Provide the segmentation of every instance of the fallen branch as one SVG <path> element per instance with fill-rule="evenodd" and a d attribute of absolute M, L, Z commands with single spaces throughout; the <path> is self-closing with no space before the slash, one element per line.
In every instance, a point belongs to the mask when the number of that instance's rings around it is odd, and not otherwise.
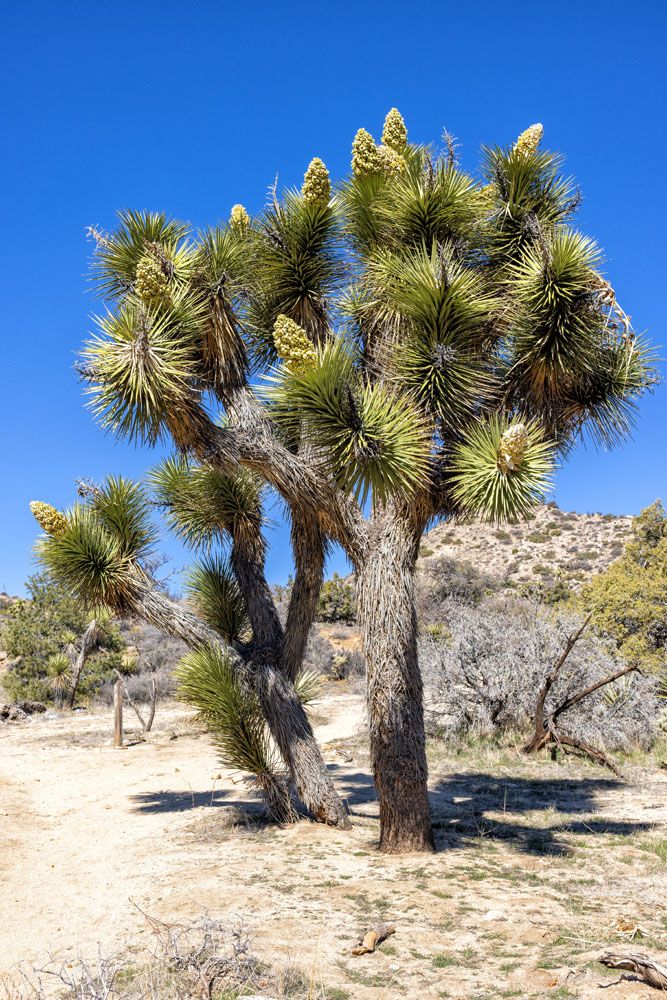
<path fill-rule="evenodd" d="M 359 945 L 352 949 L 352 955 L 359 956 L 376 951 L 376 949 L 386 938 L 395 933 L 395 924 L 380 923 L 369 929 L 365 934 Z"/>
<path fill-rule="evenodd" d="M 624 955 L 612 952 L 606 952 L 597 960 L 608 968 L 628 970 L 634 973 L 650 986 L 660 990 L 667 991 L 667 967 L 660 965 L 643 953 L 635 953 Z"/>
<path fill-rule="evenodd" d="M 620 777 L 620 772 L 612 760 L 600 749 L 572 735 L 559 731 L 556 724 L 559 717 L 584 699 L 603 687 L 632 672 L 639 671 L 638 664 L 631 664 L 591 684 L 586 688 L 566 697 L 547 714 L 545 712 L 546 699 L 569 655 L 590 622 L 590 614 L 577 631 L 567 638 L 564 649 L 548 673 L 537 699 L 534 720 L 534 733 L 522 749 L 524 754 L 536 753 L 551 744 L 553 757 L 558 749 L 565 753 L 569 748 L 586 756 L 601 766 L 606 766 L 615 774 Z"/>

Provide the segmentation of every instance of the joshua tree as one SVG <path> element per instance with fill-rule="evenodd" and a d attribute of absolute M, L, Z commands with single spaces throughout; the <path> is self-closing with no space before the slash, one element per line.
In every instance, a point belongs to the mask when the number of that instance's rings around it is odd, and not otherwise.
<path fill-rule="evenodd" d="M 521 516 L 546 493 L 552 464 L 585 432 L 609 444 L 628 433 L 635 401 L 653 380 L 650 352 L 633 333 L 610 285 L 599 273 L 601 258 L 595 244 L 568 225 L 579 199 L 555 154 L 540 150 L 542 126 L 531 126 L 511 148 L 485 148 L 479 181 L 460 170 L 450 136 L 441 151 L 408 143 L 404 120 L 394 108 L 387 117 L 380 145 L 362 128 L 353 141 L 351 175 L 334 190 L 322 160 L 312 160 L 300 191 L 272 192 L 268 208 L 254 220 L 237 204 L 228 224 L 198 233 L 161 215 L 124 212 L 114 233 L 93 232 L 97 283 L 109 306 L 79 366 L 96 415 L 113 432 L 149 443 L 171 436 L 192 481 L 220 477 L 230 484 L 262 484 L 280 495 L 291 518 L 295 581 L 285 628 L 278 621 L 263 574 L 263 545 L 257 526 L 241 531 L 223 502 L 220 517 L 233 539 L 232 565 L 252 634 L 250 662 L 264 712 L 280 714 L 271 683 L 289 700 L 318 598 L 327 544 L 341 544 L 357 575 L 358 610 L 367 667 L 371 757 L 380 804 L 382 849 L 393 851 L 432 848 L 420 678 L 416 648 L 414 573 L 420 538 L 431 520 L 474 515 L 497 520 Z M 81 570 L 60 559 L 64 576 L 83 590 Z M 218 629 L 203 641 L 219 642 Z M 288 739 L 280 747 L 290 760 Z"/>

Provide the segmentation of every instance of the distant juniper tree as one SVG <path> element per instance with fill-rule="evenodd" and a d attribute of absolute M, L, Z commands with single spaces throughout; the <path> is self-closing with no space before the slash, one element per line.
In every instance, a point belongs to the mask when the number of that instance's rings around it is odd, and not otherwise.
<path fill-rule="evenodd" d="M 367 675 L 371 758 L 380 807 L 382 849 L 389 851 L 430 849 L 433 843 L 428 801 L 421 679 L 417 659 L 414 577 L 420 538 L 433 519 L 475 515 L 495 520 L 519 517 L 545 495 L 552 466 L 583 433 L 610 445 L 628 433 L 635 402 L 654 380 L 650 352 L 633 331 L 600 267 L 600 250 L 569 224 L 579 200 L 555 153 L 541 150 L 542 126 L 529 127 L 511 148 L 484 148 L 479 180 L 459 168 L 451 138 L 442 150 L 410 143 L 401 114 L 391 110 L 379 144 L 362 128 L 353 141 L 351 174 L 334 189 L 322 160 L 310 162 L 301 190 L 273 191 L 267 208 L 254 219 L 236 205 L 227 224 L 198 232 L 163 215 L 126 211 L 113 233 L 94 232 L 96 282 L 108 305 L 80 366 L 97 419 L 120 436 L 148 443 L 171 438 L 180 456 L 155 479 L 175 528 L 182 529 L 181 478 L 192 524 L 200 518 L 232 537 L 231 569 L 249 624 L 249 639 L 228 636 L 220 619 L 180 615 L 166 606 L 109 519 L 90 516 L 85 505 L 66 515 L 63 531 L 42 542 L 46 564 L 77 592 L 120 603 L 201 646 L 225 644 L 255 686 L 267 721 L 303 797 L 319 818 L 344 822 L 293 687 L 316 610 L 328 544 L 339 543 L 354 566 Z M 250 488 L 278 493 L 291 519 L 295 580 L 285 627 L 280 624 L 265 577 L 260 513 L 248 522 L 246 502 L 231 510 L 228 491 Z"/>

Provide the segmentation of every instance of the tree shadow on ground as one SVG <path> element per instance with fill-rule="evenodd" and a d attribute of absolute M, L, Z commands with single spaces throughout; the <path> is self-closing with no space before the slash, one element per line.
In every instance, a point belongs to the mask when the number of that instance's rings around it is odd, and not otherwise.
<path fill-rule="evenodd" d="M 603 808 L 602 800 L 624 786 L 623 782 L 613 778 L 601 777 L 579 778 L 535 778 L 492 775 L 481 771 L 451 773 L 431 787 L 430 796 L 437 849 L 445 851 L 460 850 L 484 840 L 501 841 L 524 853 L 566 855 L 573 853 L 572 835 L 590 836 L 605 835 L 627 836 L 652 829 L 651 823 L 613 818 L 607 815 L 596 816 Z M 369 807 L 377 798 L 371 775 L 364 772 L 348 773 L 334 766 L 333 771 L 341 770 L 336 786 L 354 814 L 376 817 L 378 809 Z M 520 816 L 531 816 L 522 823 Z"/>
<path fill-rule="evenodd" d="M 135 811 L 141 813 L 171 813 L 195 810 L 204 807 L 232 807 L 245 810 L 249 812 L 261 811 L 263 805 L 257 800 L 237 798 L 232 792 L 222 789 L 195 792 L 191 790 L 183 791 L 166 791 L 138 793 L 129 797 Z"/>

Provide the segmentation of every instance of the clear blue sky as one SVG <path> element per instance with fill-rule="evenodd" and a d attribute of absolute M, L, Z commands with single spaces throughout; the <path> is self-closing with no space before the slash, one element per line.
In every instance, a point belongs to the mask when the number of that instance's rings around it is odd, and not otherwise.
<path fill-rule="evenodd" d="M 95 306 L 85 281 L 90 247 L 83 233 L 88 224 L 111 227 L 116 209 L 128 207 L 162 210 L 199 225 L 225 218 L 236 201 L 258 210 L 277 172 L 282 183 L 298 183 L 312 155 L 321 155 L 336 176 L 347 170 L 351 139 L 360 125 L 379 135 L 384 114 L 394 104 L 404 113 L 412 140 L 435 141 L 445 126 L 460 139 L 464 167 L 474 170 L 481 143 L 508 143 L 531 122 L 545 123 L 545 144 L 562 150 L 585 195 L 579 224 L 607 249 L 607 273 L 637 329 L 650 329 L 657 344 L 665 343 L 662 303 L 665 277 L 665 7 L 664 0 L 528 2 L 420 2 L 314 3 L 136 2 L 26 3 L 4 6 L 0 38 L 3 106 L 1 128 L 5 151 L 0 162 L 3 232 L 0 250 L 2 348 L 1 387 L 0 588 L 19 593 L 29 570 L 36 527 L 27 509 L 32 497 L 66 506 L 72 499 L 74 478 L 114 472 L 140 476 L 157 454 L 116 443 L 97 429 L 86 411 L 72 365 Z M 609 454 L 580 450 L 558 476 L 555 498 L 565 509 L 635 512 L 667 491 L 666 390 L 663 386 L 643 404 L 634 441 Z M 283 581 L 290 569 L 286 532 L 273 530 L 270 579 Z M 164 543 L 178 568 L 187 558 L 172 542 Z"/>

